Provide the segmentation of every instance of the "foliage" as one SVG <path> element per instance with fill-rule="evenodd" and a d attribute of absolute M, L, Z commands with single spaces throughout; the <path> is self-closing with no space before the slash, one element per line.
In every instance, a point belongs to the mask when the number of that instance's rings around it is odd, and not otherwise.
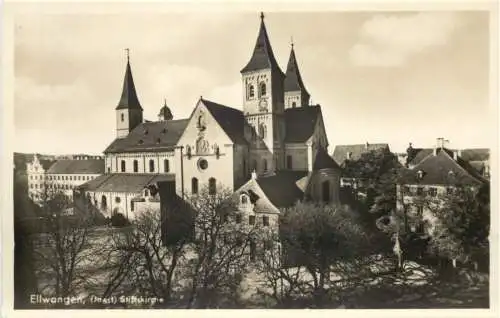
<path fill-rule="evenodd" d="M 122 213 L 116 212 L 118 213 L 113 213 L 113 215 L 111 217 L 111 225 L 117 227 L 123 227 L 129 225 L 130 222 L 128 220 Z"/>

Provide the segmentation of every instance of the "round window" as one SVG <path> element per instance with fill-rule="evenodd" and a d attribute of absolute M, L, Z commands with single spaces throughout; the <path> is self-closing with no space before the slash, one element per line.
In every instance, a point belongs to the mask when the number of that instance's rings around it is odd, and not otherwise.
<path fill-rule="evenodd" d="M 206 159 L 203 158 L 198 161 L 198 168 L 201 170 L 206 170 L 208 166 L 208 163 Z"/>

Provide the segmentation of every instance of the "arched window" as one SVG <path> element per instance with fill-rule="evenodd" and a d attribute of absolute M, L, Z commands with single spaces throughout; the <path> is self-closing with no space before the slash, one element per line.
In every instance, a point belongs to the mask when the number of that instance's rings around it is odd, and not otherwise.
<path fill-rule="evenodd" d="M 139 161 L 135 160 L 133 162 L 133 170 L 134 172 L 138 172 L 138 162 Z"/>
<path fill-rule="evenodd" d="M 125 160 L 121 160 L 121 172 L 125 172 L 126 170 L 126 165 Z"/>
<path fill-rule="evenodd" d="M 249 85 L 248 91 L 248 95 L 250 99 L 254 97 L 255 93 L 255 90 L 253 85 Z"/>
<path fill-rule="evenodd" d="M 296 106 L 296 102 L 294 102 L 296 101 L 292 102 L 292 108 L 295 108 Z"/>
<path fill-rule="evenodd" d="M 209 194 L 212 195 L 216 194 L 216 179 L 214 178 L 210 178 L 209 181 Z"/>
<path fill-rule="evenodd" d="M 154 160 L 152 159 L 150 160 L 149 161 L 149 172 L 154 172 L 155 170 Z"/>
<path fill-rule="evenodd" d="M 101 209 L 103 210 L 107 210 L 107 200 L 105 195 L 102 195 L 101 200 Z"/>
<path fill-rule="evenodd" d="M 117 196 L 116 198 L 115 196 L 115 201 L 116 203 L 120 203 L 121 202 L 121 198 Z"/>
<path fill-rule="evenodd" d="M 261 123 L 260 125 L 259 123 L 259 136 L 263 139 L 265 139 L 267 134 L 267 129 L 265 124 Z"/>
<path fill-rule="evenodd" d="M 144 195 L 145 197 L 149 196 L 149 192 L 148 189 L 145 189 L 144 191 Z"/>
<path fill-rule="evenodd" d="M 121 120 L 123 123 L 124 119 L 124 115 L 122 112 L 121 116 Z"/>
<path fill-rule="evenodd" d="M 136 202 L 132 201 L 130 202 L 130 206 L 132 213 L 134 210 L 134 203 Z"/>
<path fill-rule="evenodd" d="M 266 88 L 266 84 L 262 82 L 260 85 L 260 96 L 266 96 L 267 93 Z"/>
<path fill-rule="evenodd" d="M 168 173 L 170 170 L 169 161 L 170 160 L 166 159 L 164 161 L 164 172 Z"/>
<path fill-rule="evenodd" d="M 242 204 L 246 204 L 248 203 L 248 199 L 247 195 L 243 194 L 242 194 L 240 198 L 241 205 Z"/>
<path fill-rule="evenodd" d="M 192 194 L 198 194 L 198 179 L 196 178 L 192 178 L 191 183 L 191 190 Z"/>
<path fill-rule="evenodd" d="M 262 162 L 263 164 L 263 171 L 267 171 L 268 167 L 267 166 L 267 160 L 265 159 L 264 158 Z"/>

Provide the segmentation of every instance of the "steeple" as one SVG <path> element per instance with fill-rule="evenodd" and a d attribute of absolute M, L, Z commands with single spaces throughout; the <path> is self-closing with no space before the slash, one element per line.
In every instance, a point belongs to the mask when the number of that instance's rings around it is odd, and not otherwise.
<path fill-rule="evenodd" d="M 160 110 L 158 117 L 159 121 L 173 120 L 172 119 L 174 118 L 170 109 L 167 105 L 166 102 L 166 98 L 164 101 L 164 104 Z"/>
<path fill-rule="evenodd" d="M 290 55 L 287 66 L 286 75 L 284 82 L 285 102 L 285 108 L 295 107 L 300 106 L 307 106 L 309 103 L 310 96 L 306 89 L 301 76 L 298 65 L 295 53 L 293 40 L 291 46 L 291 50 Z"/>
<path fill-rule="evenodd" d="M 274 56 L 264 21 L 264 15 L 262 11 L 260 17 L 261 19 L 260 28 L 254 49 L 251 57 L 249 61 L 245 67 L 241 71 L 241 73 L 244 73 L 252 71 L 267 69 L 279 70 L 280 73 L 283 74 Z"/>
<path fill-rule="evenodd" d="M 122 94 L 116 110 L 123 109 L 138 109 L 143 110 L 138 99 L 135 87 L 131 69 L 129 57 L 129 49 L 126 49 L 127 53 L 127 62 L 123 85 Z"/>
<path fill-rule="evenodd" d="M 132 130 L 143 122 L 143 110 L 138 99 L 131 71 L 129 55 L 129 49 L 126 49 L 127 55 L 127 61 L 122 93 L 119 103 L 115 110 L 116 116 L 116 126 L 117 138 L 125 138 Z"/>

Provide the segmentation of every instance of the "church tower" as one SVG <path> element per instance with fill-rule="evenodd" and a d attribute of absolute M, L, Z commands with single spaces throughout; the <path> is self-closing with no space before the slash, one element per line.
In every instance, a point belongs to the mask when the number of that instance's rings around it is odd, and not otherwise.
<path fill-rule="evenodd" d="M 128 49 L 127 50 L 127 62 L 125 76 L 124 78 L 122 94 L 116 110 L 116 122 L 117 138 L 124 138 L 136 127 L 143 122 L 143 110 L 138 99 L 132 75 L 129 58 Z"/>
<path fill-rule="evenodd" d="M 291 50 L 289 60 L 287 66 L 286 75 L 284 83 L 284 91 L 285 107 L 286 109 L 291 108 L 308 106 L 309 102 L 310 96 L 306 89 L 301 76 L 295 54 L 293 41 L 291 45 Z"/>
<path fill-rule="evenodd" d="M 284 93 L 283 88 L 284 76 L 274 56 L 264 21 L 264 14 L 261 13 L 260 28 L 252 55 L 246 66 L 241 70 L 243 90 L 243 111 L 247 120 L 253 131 L 250 153 L 251 169 L 256 170 L 258 174 L 266 174 L 280 169 L 284 164 L 283 146 L 285 129 L 283 116 L 284 108 Z"/>

